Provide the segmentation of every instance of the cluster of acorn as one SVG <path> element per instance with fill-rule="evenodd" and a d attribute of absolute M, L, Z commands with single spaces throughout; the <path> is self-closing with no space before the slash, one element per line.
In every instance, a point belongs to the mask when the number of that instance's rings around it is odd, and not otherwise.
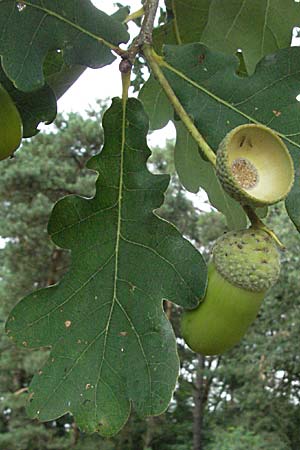
<path fill-rule="evenodd" d="M 226 233 L 216 241 L 208 268 L 208 283 L 205 296 L 196 309 L 183 313 L 181 325 L 182 335 L 188 345 L 193 351 L 206 355 L 214 355 L 221 354 L 235 345 L 244 335 L 256 316 L 267 290 L 275 284 L 280 272 L 280 258 L 274 238 L 260 222 L 260 226 L 253 225 L 248 229 Z M 220 144 L 217 154 L 217 174 L 225 191 L 241 203 L 246 209 L 275 204 L 286 197 L 294 183 L 294 167 L 288 149 L 278 135 L 273 130 L 261 125 L 247 124 L 238 127 L 229 132 Z"/>

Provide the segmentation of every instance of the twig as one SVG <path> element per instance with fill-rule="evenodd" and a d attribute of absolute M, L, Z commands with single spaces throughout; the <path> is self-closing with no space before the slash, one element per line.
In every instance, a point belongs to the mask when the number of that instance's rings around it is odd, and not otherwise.
<path fill-rule="evenodd" d="M 28 387 L 24 387 L 14 392 L 14 395 L 19 395 L 25 392 L 28 392 Z"/>
<path fill-rule="evenodd" d="M 143 9 L 144 13 L 144 17 L 139 34 L 133 41 L 131 45 L 128 50 L 124 53 L 120 55 L 123 61 L 127 61 L 127 67 L 132 66 L 137 55 L 141 50 L 144 44 L 150 45 L 152 42 L 152 34 L 156 12 L 158 7 L 159 0 L 146 0 Z M 120 71 L 124 73 L 122 66 L 126 64 L 121 62 L 120 65 Z"/>
<path fill-rule="evenodd" d="M 156 13 L 158 6 L 159 0 L 147 0 L 144 5 L 145 13 L 144 19 L 142 25 L 141 30 L 138 37 L 138 42 L 141 47 L 145 44 L 151 45 L 152 43 L 152 32 L 153 30 Z"/>

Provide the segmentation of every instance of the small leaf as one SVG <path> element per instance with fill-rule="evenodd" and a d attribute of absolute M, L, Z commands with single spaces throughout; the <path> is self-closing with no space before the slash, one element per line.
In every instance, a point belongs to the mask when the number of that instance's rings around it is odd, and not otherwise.
<path fill-rule="evenodd" d="M 246 227 L 247 223 L 246 216 L 240 204 L 227 195 L 224 191 L 216 175 L 214 168 L 210 163 L 203 160 L 199 153 L 198 147 L 195 141 L 185 127 L 181 122 L 175 122 L 177 135 L 174 156 L 176 169 L 181 182 L 186 189 L 192 192 L 197 193 L 200 187 L 206 191 L 211 204 L 226 216 L 227 222 L 229 229 L 241 229 Z"/>
<path fill-rule="evenodd" d="M 148 114 L 150 122 L 150 130 L 156 130 L 162 128 L 168 124 L 169 120 L 173 119 L 173 109 L 169 101 L 160 85 L 153 76 L 151 76 L 144 85 L 140 92 L 139 97 L 143 104 L 146 112 Z"/>
<path fill-rule="evenodd" d="M 113 46 L 128 41 L 129 36 L 124 26 L 116 19 L 95 8 L 89 0 L 82 1 L 78 0 L 40 0 L 22 1 L 22 8 L 18 8 L 18 3 L 14 0 L 1 0 L 0 5 L 0 27 L 1 31 L 0 52 L 2 65 L 8 77 L 12 80 L 16 87 L 22 91 L 30 91 L 40 88 L 44 85 L 43 62 L 49 51 L 60 49 L 63 53 L 65 63 L 70 66 L 77 64 L 94 68 L 99 68 L 111 63 L 116 58 L 112 55 L 109 45 Z"/>
<path fill-rule="evenodd" d="M 187 308 L 196 307 L 206 288 L 206 267 L 201 256 L 189 242 L 183 239 L 175 227 L 153 214 L 153 209 L 160 206 L 169 181 L 169 176 L 150 174 L 145 165 L 150 152 L 146 144 L 148 120 L 138 99 L 130 99 L 124 112 L 121 100 L 115 99 L 103 119 L 105 144 L 101 153 L 90 160 L 88 167 L 99 173 L 95 198 L 89 199 L 69 195 L 58 202 L 54 208 L 49 224 L 49 232 L 55 244 L 72 250 L 72 264 L 70 270 L 58 284 L 31 294 L 22 300 L 13 310 L 7 323 L 7 332 L 18 344 L 28 347 L 51 347 L 50 359 L 31 383 L 28 410 L 31 417 L 49 421 L 71 411 L 82 430 L 108 436 L 117 433 L 127 420 L 132 402 L 139 415 L 144 416 L 161 414 L 167 407 L 177 380 L 179 366 L 175 337 L 171 326 L 162 309 L 162 299 L 167 299 Z"/>
<path fill-rule="evenodd" d="M 211 0 L 173 0 L 171 5 L 173 18 L 170 22 L 154 30 L 153 37 L 154 48 L 160 53 L 164 44 L 181 44 L 201 41 L 202 34 L 207 23 L 210 5 L 211 5 Z"/>

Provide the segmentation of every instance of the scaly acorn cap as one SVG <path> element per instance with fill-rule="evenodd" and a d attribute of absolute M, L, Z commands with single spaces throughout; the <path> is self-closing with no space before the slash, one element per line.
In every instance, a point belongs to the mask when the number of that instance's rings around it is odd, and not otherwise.
<path fill-rule="evenodd" d="M 256 316 L 266 292 L 277 280 L 280 270 L 280 261 L 278 252 L 271 237 L 264 231 L 251 229 L 235 232 L 230 232 L 219 238 L 214 247 L 212 260 L 208 267 L 208 285 L 204 299 L 195 310 L 183 312 L 181 324 L 181 333 L 187 344 L 193 351 L 206 355 L 215 355 L 223 353 L 239 342 Z"/>
<path fill-rule="evenodd" d="M 266 232 L 260 229 L 248 228 L 250 229 L 229 232 L 220 237 L 216 242 L 213 249 L 213 261 L 217 270 L 226 280 L 235 285 L 244 289 L 255 292 L 264 292 L 276 283 L 280 272 L 280 257 L 273 238 Z"/>
<path fill-rule="evenodd" d="M 279 136 L 272 130 L 265 126 L 258 124 L 246 124 L 237 127 L 230 131 L 225 137 L 220 144 L 217 153 L 217 175 L 225 191 L 230 195 L 241 203 L 254 207 L 269 205 L 279 202 L 287 196 L 294 182 L 294 168 L 292 159 L 286 146 Z"/>

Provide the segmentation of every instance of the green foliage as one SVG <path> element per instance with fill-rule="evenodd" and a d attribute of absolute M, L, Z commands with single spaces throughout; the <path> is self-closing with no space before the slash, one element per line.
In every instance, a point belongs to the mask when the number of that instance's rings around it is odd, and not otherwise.
<path fill-rule="evenodd" d="M 272 435 L 267 433 L 261 434 L 255 434 L 241 426 L 233 428 L 225 429 L 221 429 L 216 432 L 214 441 L 207 448 L 207 450 L 247 450 L 251 449 L 260 450 L 271 450 L 275 448 L 278 450 L 288 450 L 286 443 L 280 441 L 277 436 Z"/>
<path fill-rule="evenodd" d="M 163 412 L 169 402 L 177 377 L 177 358 L 174 338 L 169 322 L 161 313 L 161 297 L 169 299 L 185 307 L 194 307 L 206 289 L 206 268 L 200 256 L 187 241 L 183 240 L 175 228 L 154 216 L 150 217 L 151 211 L 161 203 L 162 193 L 167 188 L 168 176 L 152 176 L 144 169 L 149 153 L 145 141 L 147 122 L 139 102 L 133 99 L 128 102 L 127 112 L 123 117 L 122 102 L 115 100 L 103 120 L 106 143 L 100 155 L 90 160 L 88 167 L 99 172 L 95 197 L 88 201 L 79 197 L 69 196 L 57 203 L 50 218 L 49 233 L 55 243 L 64 248 L 72 248 L 73 258 L 71 269 L 60 284 L 30 295 L 16 306 L 7 322 L 7 333 L 17 342 L 26 347 L 51 346 L 51 358 L 31 383 L 29 414 L 42 420 L 50 420 L 68 411 L 74 414 L 79 425 L 85 431 L 98 431 L 104 435 L 116 434 L 128 418 L 131 400 L 141 417 Z M 79 236 L 85 236 L 85 245 L 83 249 Z M 122 123 L 119 133 L 115 133 L 118 123 Z M 136 126 L 140 129 L 141 134 L 136 134 Z"/>
<path fill-rule="evenodd" d="M 6 317 L 17 299 L 34 289 L 55 283 L 68 268 L 69 260 L 67 252 L 56 248 L 46 237 L 46 228 L 49 214 L 54 201 L 64 194 L 75 193 L 91 197 L 94 191 L 95 174 L 83 168 L 86 160 L 98 151 L 103 140 L 102 132 L 99 126 L 100 113 L 104 106 L 100 104 L 100 112 L 89 111 L 90 118 L 85 120 L 76 114 L 69 114 L 68 118 L 57 117 L 55 133 L 41 134 L 30 142 L 24 144 L 23 151 L 19 152 L 13 160 L 4 163 L 5 169 L 0 182 L 0 198 L 2 207 L 0 211 L 0 235 L 13 239 L 0 253 L 3 280 L 0 284 L 1 317 Z M 147 422 L 141 420 L 132 415 L 127 425 L 114 440 L 102 440 L 99 436 L 79 434 L 76 428 L 64 429 L 64 424 L 72 424 L 72 418 L 68 415 L 59 421 L 40 424 L 27 418 L 25 413 L 26 393 L 16 396 L 9 393 L 27 387 L 32 377 L 43 365 L 48 357 L 48 351 L 17 349 L 1 332 L 0 345 L 2 351 L 0 373 L 0 382 L 5 399 L 1 406 L 2 411 L 9 407 L 13 412 L 8 416 L 0 416 L 0 441 L 2 447 L 29 449 L 33 448 L 57 449 L 70 448 L 71 443 L 76 440 L 76 449 L 96 448 L 119 450 L 141 450 L 143 443 L 143 437 L 147 430 Z M 200 238 L 197 223 L 200 213 L 186 197 L 175 175 L 172 160 L 173 145 L 170 143 L 166 149 L 155 149 L 151 159 L 151 170 L 160 173 L 170 173 L 172 176 L 164 204 L 157 212 L 161 216 L 174 222 L 183 234 L 197 242 Z M 169 441 L 175 449 L 178 441 L 191 435 L 190 424 L 181 408 L 168 412 L 158 427 L 153 430 L 157 449 L 163 444 L 167 450 Z M 36 189 L 42 193 L 38 210 L 34 205 Z M 179 432 L 174 435 L 174 416 Z M 179 427 L 179 423 L 184 420 L 184 424 Z M 32 230 L 32 221 L 36 224 Z M 33 444 L 32 435 L 36 438 Z"/>
<path fill-rule="evenodd" d="M 90 2 L 81 2 L 77 0 L 68 0 L 54 4 L 51 0 L 42 1 L 38 0 L 33 0 L 30 5 L 18 3 L 13 0 L 6 0 L 1 6 L 0 27 L 3 31 L 0 44 L 1 63 L 8 76 L 20 90 L 29 91 L 42 87 L 45 82 L 43 72 L 43 61 L 49 50 L 60 49 L 63 53 L 65 61 L 69 66 L 78 64 L 96 68 L 109 64 L 115 59 L 110 50 L 100 40 L 107 41 L 117 45 L 128 40 L 129 36 L 124 26 L 116 19 L 109 16 L 95 8 Z M 12 46 L 21 29 L 23 38 L 18 39 L 18 45 Z"/>
<path fill-rule="evenodd" d="M 56 249 L 47 236 L 47 224 L 53 203 L 63 195 L 75 193 L 91 197 L 94 190 L 95 174 L 83 168 L 86 160 L 98 151 L 103 141 L 103 134 L 99 124 L 103 104 L 99 103 L 99 112 L 90 112 L 90 119 L 84 119 L 76 114 L 71 114 L 66 118 L 58 117 L 55 128 L 52 133 L 41 134 L 32 141 L 24 143 L 22 150 L 11 160 L 3 161 L 0 182 L 0 235 L 8 239 L 5 247 L 0 250 L 0 311 L 2 320 L 6 317 L 18 299 L 35 289 L 54 283 L 62 276 L 69 264 L 69 257 L 66 251 Z M 24 350 L 16 348 L 4 333 L 4 320 L 1 324 L 0 339 L 1 362 L 0 369 L 1 401 L 0 430 L 0 447 L 4 449 L 69 449 L 73 438 L 73 432 L 65 432 L 64 423 L 71 423 L 72 419 L 68 416 L 56 422 L 50 422 L 44 425 L 26 418 L 25 410 L 27 392 L 16 394 L 21 389 L 27 388 L 33 376 L 43 365 L 48 357 L 48 352 L 44 350 Z M 11 411 L 8 415 L 4 411 Z"/>
<path fill-rule="evenodd" d="M 299 5 L 292 0 L 288 0 L 284 4 L 278 0 L 273 0 L 267 3 L 256 0 L 234 0 L 188 0 L 184 1 L 178 0 L 173 0 L 170 6 L 172 19 L 154 31 L 154 44 L 159 52 L 164 44 L 184 44 L 192 42 L 201 42 L 207 45 L 212 49 L 231 54 L 235 54 L 238 49 L 242 50 L 247 72 L 253 73 L 256 65 L 263 56 L 289 46 L 291 39 L 291 30 L 298 24 Z"/>
<path fill-rule="evenodd" d="M 189 351 L 179 337 L 177 341 L 181 367 L 174 396 L 165 414 L 141 420 L 134 412 L 116 437 L 87 436 L 81 433 L 71 415 L 55 419 L 71 410 L 81 428 L 110 435 L 119 430 L 127 420 L 132 402 L 142 417 L 165 411 L 176 383 L 179 367 L 175 336 L 180 336 L 179 323 L 181 308 L 163 300 L 170 300 L 184 307 L 195 307 L 206 288 L 206 264 L 212 243 L 226 228 L 220 213 L 202 214 L 186 197 L 184 187 L 195 193 L 204 188 L 211 204 L 226 217 L 228 228 L 246 228 L 246 216 L 242 207 L 223 192 L 215 173 L 215 153 L 221 140 L 235 126 L 246 123 L 263 123 L 277 132 L 286 143 L 294 160 L 296 180 L 286 202 L 287 214 L 300 231 L 299 161 L 299 48 L 289 48 L 291 33 L 298 20 L 299 2 L 232 0 L 167 0 L 160 12 L 157 29 L 151 30 L 157 2 L 144 0 L 144 10 L 128 18 L 129 8 L 120 6 L 111 17 L 96 8 L 91 1 L 0 0 L 0 81 L 12 98 L 23 120 L 24 138 L 31 137 L 10 161 L 2 163 L 0 183 L 0 235 L 8 240 L 0 253 L 0 315 L 6 318 L 18 299 L 25 296 L 10 316 L 8 331 L 22 347 L 14 347 L 8 337 L 1 333 L 0 346 L 3 354 L 0 377 L 4 390 L 0 430 L 0 447 L 30 449 L 98 448 L 104 450 L 168 450 L 244 448 L 298 450 L 299 394 L 298 294 L 299 238 L 282 207 L 246 212 L 251 222 L 261 226 L 256 213 L 283 239 L 288 250 L 283 256 L 283 269 L 280 282 L 266 297 L 258 319 L 241 343 L 221 358 L 204 358 Z M 56 101 L 88 67 L 100 68 L 109 64 L 118 56 L 122 57 L 123 100 L 115 99 L 105 118 L 105 146 L 99 155 L 103 139 L 98 113 L 92 112 L 86 122 L 79 116 L 58 117 L 55 132 L 38 135 L 38 124 L 52 122 L 57 114 Z M 170 142 L 163 151 L 157 149 L 148 166 L 171 174 L 169 188 L 167 175 L 155 176 L 146 171 L 148 120 L 142 106 L 149 115 L 151 130 L 163 127 L 170 119 L 177 126 L 174 161 Z M 141 31 L 136 38 L 128 35 L 127 22 L 132 18 Z M 44 425 L 24 417 L 25 399 L 31 416 L 51 420 Z M 139 94 L 140 101 L 126 98 L 130 83 Z M 48 230 L 57 248 L 47 236 L 46 226 L 54 202 L 64 195 L 52 212 Z M 149 80 L 141 88 L 146 66 L 151 72 Z M 98 173 L 95 192 L 95 174 L 84 167 L 90 156 L 94 156 L 87 167 Z M 151 52 L 151 34 L 154 47 L 162 57 Z M 130 41 L 126 49 L 117 46 Z M 181 232 L 196 248 L 180 236 Z"/>
<path fill-rule="evenodd" d="M 146 112 L 149 117 L 150 125 L 150 129 L 154 130 L 162 128 L 173 118 L 173 109 L 168 100 L 163 90 L 152 75 L 144 85 L 141 90 L 139 94 L 139 98 L 142 102 Z"/>

